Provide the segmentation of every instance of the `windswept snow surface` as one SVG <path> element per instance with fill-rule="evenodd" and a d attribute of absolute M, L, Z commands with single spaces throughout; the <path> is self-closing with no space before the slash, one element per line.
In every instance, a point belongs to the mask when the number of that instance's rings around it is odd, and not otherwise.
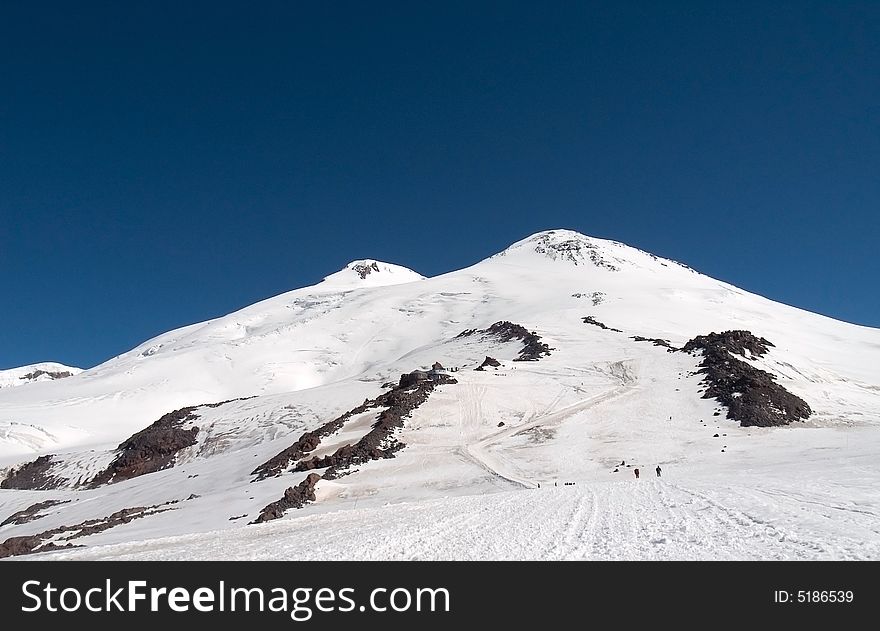
<path fill-rule="evenodd" d="M 88 547 L 30 558 L 186 558 L 691 559 L 873 559 L 880 550 L 880 331 L 845 323 L 782 305 L 622 244 L 558 229 L 534 235 L 471 267 L 433 278 L 369 259 L 353 262 L 318 285 L 283 294 L 221 318 L 170 332 L 74 378 L 0 391 L 0 465 L 15 465 L 49 452 L 56 456 L 52 474 L 69 481 L 54 491 L 0 490 L 0 519 L 44 499 L 70 499 L 29 524 L 0 526 L 0 541 L 104 516 L 123 508 L 181 500 L 168 511 L 72 541 Z M 395 434 L 407 446 L 391 459 L 367 462 L 342 478 L 317 482 L 317 501 L 270 524 L 245 525 L 306 475 L 289 471 L 255 483 L 250 471 L 308 432 L 377 395 L 404 373 L 437 362 L 452 370 L 457 383 L 440 385 Z M 815 413 L 805 422 L 778 428 L 740 427 L 715 400 L 703 399 L 698 357 L 632 339 L 632 335 L 664 339 L 678 347 L 696 335 L 744 328 L 776 345 L 764 357 L 746 359 L 808 402 Z M 180 451 L 172 468 L 95 489 L 76 487 L 109 464 L 116 444 L 175 408 L 253 396 L 196 412 L 197 444 Z M 457 337 L 464 329 L 482 329 L 505 319 L 537 332 L 553 351 L 536 362 L 514 361 L 522 345 L 477 334 Z M 359 440 L 375 417 L 372 413 L 354 417 L 311 455 L 322 455 Z M 474 371 L 488 354 L 502 362 L 498 370 Z M 622 333 L 583 323 L 586 315 Z"/>
<path fill-rule="evenodd" d="M 41 382 L 53 381 L 60 378 L 65 378 L 80 373 L 82 369 L 54 362 L 43 362 L 9 369 L 0 370 L 0 389 L 9 388 Z"/>
<path fill-rule="evenodd" d="M 172 537 L 33 556 L 28 559 L 85 560 L 452 560 L 840 560 L 877 559 L 880 554 L 878 498 L 875 490 L 860 487 L 860 501 L 845 501 L 801 485 L 737 478 L 736 484 L 727 479 L 704 479 L 697 483 L 676 478 L 597 482 L 580 487 L 556 487 L 406 503 L 292 518 L 255 527 Z M 853 492 L 848 480 L 836 480 L 835 484 Z M 831 491 L 824 476 L 821 484 L 824 491 Z"/>

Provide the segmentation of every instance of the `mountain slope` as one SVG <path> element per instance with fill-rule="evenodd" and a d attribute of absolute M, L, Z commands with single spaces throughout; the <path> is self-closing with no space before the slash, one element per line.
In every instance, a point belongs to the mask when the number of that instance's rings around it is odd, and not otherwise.
<path fill-rule="evenodd" d="M 113 544 L 158 536 L 242 528 L 306 479 L 310 461 L 350 452 L 394 404 L 393 387 L 402 375 L 440 363 L 454 380 L 440 384 L 383 437 L 339 477 L 320 477 L 285 514 L 285 519 L 307 520 L 309 536 L 348 519 L 344 514 L 381 515 L 388 504 L 406 521 L 423 509 L 426 525 L 448 500 L 449 511 L 491 510 L 494 502 L 555 502 L 549 494 L 537 501 L 531 493 L 575 481 L 586 512 L 593 488 L 616 498 L 634 483 L 633 468 L 651 475 L 658 464 L 672 476 L 700 484 L 759 479 L 776 489 L 775 478 L 808 467 L 817 483 L 802 502 L 811 502 L 844 482 L 835 470 L 843 459 L 858 457 L 859 486 L 880 479 L 876 467 L 862 456 L 880 441 L 880 384 L 875 367 L 880 359 L 880 332 L 784 306 L 623 244 L 558 230 L 536 234 L 471 267 L 432 278 L 373 260 L 357 261 L 313 287 L 288 292 L 229 315 L 162 335 L 100 366 L 63 381 L 0 392 L 0 459 L 10 466 L 4 485 L 18 479 L 39 480 L 55 490 L 0 490 L 0 518 L 47 498 L 73 501 L 36 511 L 38 521 L 0 526 L 0 539 L 36 534 L 131 508 L 175 504 L 125 525 L 87 536 L 85 545 Z M 765 354 L 745 351 L 734 359 L 763 373 L 809 406 L 807 419 L 782 428 L 751 427 L 727 418 L 728 407 L 708 395 L 701 352 L 676 351 L 698 336 L 741 330 L 769 342 Z M 156 456 L 150 473 L 125 480 L 98 475 L 121 457 L 129 437 L 162 418 L 173 419 L 148 441 L 135 469 Z M 297 444 L 305 446 L 267 477 L 256 479 L 257 468 Z M 617 557 L 609 547 L 601 554 L 574 539 L 562 557 Z M 753 502 L 746 493 L 734 493 L 724 510 L 748 512 Z M 713 509 L 713 522 L 687 522 L 715 533 L 732 513 Z M 876 494 L 854 490 L 853 500 L 875 511 Z M 843 513 L 831 510 L 827 532 L 846 527 Z M 42 454 L 52 454 L 17 478 L 19 465 Z M 680 491 L 670 501 L 648 504 L 661 513 L 681 503 Z M 500 547 L 497 557 L 533 557 L 516 548 Z M 438 556 L 467 556 L 460 547 L 440 547 Z M 548 352 L 523 355 L 530 345 L 544 345 Z M 236 534 L 216 538 L 238 546 Z M 729 549 L 730 559 L 746 552 L 742 547 Z M 366 399 L 384 402 L 377 407 L 361 407 Z M 700 499 L 681 511 L 700 511 Z M 685 554 L 679 546 L 666 557 Z M 168 438 L 185 432 L 182 443 Z M 643 502 L 626 504 L 635 512 Z"/>
<path fill-rule="evenodd" d="M 780 305 L 627 246 L 561 230 L 535 235 L 470 268 L 427 280 L 398 267 L 393 280 L 412 279 L 401 284 L 358 286 L 329 277 L 332 282 L 283 294 L 224 317 L 172 331 L 69 380 L 38 391 L 3 392 L 0 398 L 0 424 L 13 422 L 37 425 L 53 437 L 45 441 L 45 450 L 77 445 L 90 446 L 117 441 L 174 408 L 238 397 L 295 391 L 365 375 L 417 348 L 441 342 L 470 327 L 479 328 L 505 318 L 551 332 L 563 321 L 590 314 L 630 335 L 663 338 L 680 345 L 699 333 L 742 328 L 773 341 L 783 358 L 773 366 L 799 395 L 811 391 L 817 415 L 837 418 L 839 403 L 846 400 L 857 417 L 874 374 L 872 359 L 880 354 L 880 337 L 876 330 L 855 326 Z M 6 441 L 0 452 L 17 456 L 28 451 Z M 352 269 L 339 273 L 360 280 Z M 33 406 L 34 398 L 47 405 Z"/>
<path fill-rule="evenodd" d="M 0 370 L 0 389 L 9 388 L 41 382 L 52 381 L 69 377 L 81 373 L 82 369 L 54 362 L 44 362 L 8 369 Z"/>

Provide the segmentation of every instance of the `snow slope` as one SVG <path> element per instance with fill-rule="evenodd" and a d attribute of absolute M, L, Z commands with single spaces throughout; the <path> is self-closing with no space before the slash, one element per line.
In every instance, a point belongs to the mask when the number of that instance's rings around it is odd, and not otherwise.
<path fill-rule="evenodd" d="M 80 373 L 82 369 L 53 362 L 44 362 L 8 369 L 0 370 L 0 389 L 26 385 L 34 383 L 50 381 L 71 376 Z"/>
<path fill-rule="evenodd" d="M 590 485 L 508 492 L 347 510 L 329 514 L 296 517 L 252 528 L 162 538 L 24 558 L 87 560 L 210 560 L 219 558 L 237 560 L 554 560 L 844 560 L 877 559 L 880 554 L 876 488 L 861 488 L 858 501 L 838 499 L 795 484 L 778 484 L 787 477 L 774 477 L 768 485 L 761 475 L 756 485 L 743 480 L 731 485 L 724 479 L 705 481 L 651 479 L 643 481 L 599 482 Z M 835 481 L 850 488 L 845 479 Z"/>
<path fill-rule="evenodd" d="M 215 320 L 172 331 L 73 378 L 0 392 L 0 464 L 13 465 L 49 452 L 59 460 L 53 472 L 70 481 L 55 491 L 0 490 L 0 518 L 46 498 L 72 500 L 47 510 L 38 521 L 0 526 L 0 540 L 107 515 L 120 509 L 179 500 L 173 509 L 73 541 L 89 548 L 42 555 L 76 558 L 876 558 L 880 543 L 877 451 L 880 446 L 880 332 L 782 305 L 622 244 L 557 229 L 534 235 L 471 267 L 432 278 L 373 260 L 357 261 L 313 287 L 292 291 Z M 382 391 L 402 373 L 437 362 L 450 369 L 458 383 L 439 386 L 396 434 L 407 446 L 393 458 L 366 463 L 345 477 L 317 482 L 317 500 L 271 524 L 245 525 L 305 474 L 289 472 L 254 483 L 251 471 L 296 439 Z M 698 334 L 744 328 L 776 345 L 764 357 L 747 359 L 811 405 L 814 413 L 807 422 L 780 428 L 739 427 L 713 399 L 703 399 L 697 357 L 631 338 L 661 338 L 678 347 Z M 198 442 L 179 453 L 173 468 L 94 489 L 75 487 L 111 462 L 116 444 L 175 408 L 254 396 L 197 412 Z M 553 350 L 536 362 L 514 361 L 522 345 L 478 335 L 456 337 L 465 329 L 483 329 L 504 319 L 536 331 Z M 375 417 L 365 413 L 322 442 L 319 455 L 358 440 Z M 488 354 L 502 362 L 498 370 L 474 371 Z M 610 329 L 582 322 L 589 315 Z M 648 477 L 659 463 L 665 477 Z"/>

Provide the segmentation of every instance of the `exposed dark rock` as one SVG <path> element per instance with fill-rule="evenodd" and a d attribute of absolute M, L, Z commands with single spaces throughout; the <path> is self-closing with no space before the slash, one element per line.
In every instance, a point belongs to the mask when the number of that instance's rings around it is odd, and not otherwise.
<path fill-rule="evenodd" d="M 52 379 L 59 379 L 69 377 L 74 375 L 69 371 L 48 371 L 37 369 L 30 373 L 28 373 L 18 378 L 22 380 L 32 380 L 44 375 L 48 376 Z"/>
<path fill-rule="evenodd" d="M 51 542 L 41 546 L 44 540 L 39 536 L 23 536 L 9 538 L 0 544 L 0 558 L 4 558 L 23 555 L 39 552 L 43 552 L 68 548 L 83 547 L 69 543 L 65 545 L 59 545 Z"/>
<path fill-rule="evenodd" d="M 484 371 L 486 367 L 493 367 L 497 368 L 502 364 L 497 360 L 487 355 L 484 361 L 474 370 L 480 371 Z"/>
<path fill-rule="evenodd" d="M 99 533 L 119 525 L 127 523 L 137 519 L 168 510 L 165 506 L 176 504 L 176 500 L 157 505 L 144 507 L 124 508 L 111 514 L 110 516 L 103 518 L 88 520 L 72 527 L 61 527 L 55 530 L 68 530 L 75 532 L 71 535 L 64 538 L 73 539 Z"/>
<path fill-rule="evenodd" d="M 535 252 L 545 255 L 551 259 L 567 261 L 576 265 L 589 261 L 595 266 L 611 271 L 619 271 L 619 267 L 614 264 L 621 261 L 604 253 L 600 246 L 587 240 L 581 235 L 574 235 L 569 238 L 562 237 L 555 231 L 550 231 L 546 234 L 539 235 L 531 240 Z"/>
<path fill-rule="evenodd" d="M 715 352 L 725 351 L 729 353 L 746 357 L 746 349 L 752 356 L 761 357 L 774 345 L 764 338 L 760 338 L 745 330 L 732 330 L 719 333 L 712 333 L 702 336 L 698 336 L 687 342 L 681 350 L 685 352 L 700 350 Z"/>
<path fill-rule="evenodd" d="M 257 467 L 251 474 L 257 476 L 255 482 L 269 477 L 280 475 L 291 463 L 299 460 L 318 447 L 322 439 L 338 431 L 345 423 L 351 417 L 365 412 L 372 407 L 372 400 L 367 400 L 362 404 L 316 429 L 302 434 L 299 439 L 290 446 Z"/>
<path fill-rule="evenodd" d="M 0 523 L 0 527 L 10 524 L 20 525 L 43 517 L 45 516 L 38 513 L 57 505 L 67 503 L 71 500 L 47 500 L 36 503 L 22 510 L 15 513 Z"/>
<path fill-rule="evenodd" d="M 322 477 L 316 473 L 310 473 L 302 482 L 295 487 L 289 487 L 285 492 L 281 499 L 271 503 L 263 508 L 259 516 L 251 523 L 254 524 L 261 523 L 282 517 L 285 511 L 296 508 L 302 508 L 306 503 L 315 501 L 316 498 L 314 488 L 317 483 Z"/>
<path fill-rule="evenodd" d="M 530 332 L 523 326 L 506 321 L 498 321 L 485 330 L 469 329 L 461 332 L 457 337 L 463 337 L 475 335 L 493 336 L 501 342 L 506 342 L 517 340 L 523 342 L 523 347 L 518 356 L 512 361 L 537 361 L 543 356 L 549 356 L 553 349 L 541 340 L 540 336 L 534 332 Z"/>
<path fill-rule="evenodd" d="M 365 279 L 372 271 L 380 272 L 380 269 L 375 261 L 370 264 L 362 263 L 355 264 L 350 268 L 357 273 L 361 279 Z"/>
<path fill-rule="evenodd" d="M 184 430 L 181 426 L 186 422 L 198 418 L 194 411 L 201 407 L 215 408 L 234 401 L 246 400 L 254 397 L 244 397 L 220 402 L 187 407 L 168 413 L 142 431 L 135 434 L 116 448 L 121 452 L 108 467 L 89 482 L 88 487 L 93 488 L 102 484 L 127 479 L 173 466 L 177 451 L 194 444 L 199 429 L 195 427 Z M 0 483 L 0 489 L 39 490 L 56 489 L 68 483 L 67 479 L 52 474 L 53 467 L 58 463 L 55 455 L 43 455 L 12 470 Z"/>
<path fill-rule="evenodd" d="M 746 352 L 755 357 L 763 356 L 773 345 L 767 340 L 741 330 L 699 336 L 689 341 L 681 350 L 685 352 L 702 352 L 703 358 L 699 372 L 705 375 L 703 382 L 706 386 L 703 398 L 714 398 L 728 408 L 727 418 L 739 421 L 742 426 L 777 426 L 808 418 L 812 412 L 807 403 L 778 384 L 775 376 L 734 357 L 734 353 L 747 358 Z"/>
<path fill-rule="evenodd" d="M 383 407 L 371 429 L 356 443 L 343 446 L 331 455 L 301 461 L 294 467 L 297 472 L 327 467 L 323 477 L 327 479 L 334 479 L 345 475 L 351 467 L 373 460 L 390 458 L 405 445 L 394 438 L 393 433 L 414 410 L 424 403 L 437 385 L 457 383 L 455 379 L 443 373 L 436 373 L 432 379 L 418 382 L 409 386 L 399 386 L 373 400 L 369 407 Z"/>
<path fill-rule="evenodd" d="M 234 402 L 240 401 L 244 401 L 256 398 L 257 394 L 245 397 L 240 397 L 236 398 L 213 403 L 201 404 L 195 407 L 198 408 L 206 407 L 209 408 L 217 408 L 224 405 Z"/>
<path fill-rule="evenodd" d="M 487 332 L 497 337 L 504 342 L 516 339 L 522 341 L 524 345 L 518 356 L 514 361 L 537 361 L 543 356 L 550 355 L 551 348 L 545 343 L 541 342 L 541 338 L 536 333 L 528 331 L 523 326 L 506 321 L 500 321 L 490 326 Z"/>
<path fill-rule="evenodd" d="M 667 340 L 656 338 L 648 338 L 641 336 L 637 335 L 630 338 L 638 342 L 650 342 L 657 346 L 665 347 L 671 351 L 678 350 Z"/>
<path fill-rule="evenodd" d="M 368 453 L 381 457 L 389 457 L 398 449 L 402 448 L 403 444 L 386 450 L 377 450 L 377 437 L 385 431 L 385 426 L 393 421 L 396 415 L 402 419 L 425 400 L 435 386 L 444 383 L 457 383 L 453 377 L 433 371 L 418 371 L 402 374 L 397 385 L 374 399 L 368 399 L 358 406 L 314 430 L 305 433 L 294 443 L 253 470 L 251 474 L 257 476 L 255 481 L 282 474 L 294 462 L 300 461 L 294 470 L 302 471 L 349 461 L 362 462 L 376 458 L 365 457 Z M 310 459 L 311 465 L 304 465 L 302 459 L 309 453 L 315 450 L 324 438 L 340 430 L 350 418 L 378 408 L 389 408 L 381 412 L 372 430 L 355 445 L 348 445 L 322 460 L 328 464 L 318 464 L 316 459 Z M 421 396 L 414 393 L 424 393 L 424 399 L 418 400 Z M 339 453 L 344 450 L 348 450 L 345 455 Z M 406 407 L 415 403 L 411 408 Z"/>
<path fill-rule="evenodd" d="M 74 547 L 79 547 L 69 543 L 60 546 L 60 541 L 68 541 L 102 532 L 121 524 L 169 510 L 171 505 L 177 503 L 177 499 L 163 504 L 146 507 L 125 508 L 106 517 L 88 520 L 72 526 L 61 526 L 33 535 L 9 538 L 0 544 L 0 558 Z M 52 538 L 56 541 L 43 543 Z"/>
<path fill-rule="evenodd" d="M 593 325 L 605 330 L 622 333 L 622 331 L 618 329 L 606 326 L 605 324 L 596 320 L 594 316 L 588 316 L 581 318 L 584 323 Z"/>
<path fill-rule="evenodd" d="M 606 294 L 603 292 L 595 291 L 590 293 L 573 293 L 571 296 L 575 298 L 589 298 L 594 306 L 597 306 L 602 303 L 605 299 Z"/>
<path fill-rule="evenodd" d="M 5 479 L 0 482 L 0 489 L 33 490 L 45 490 L 54 489 L 64 484 L 67 480 L 51 475 L 51 469 L 56 463 L 52 454 L 39 457 L 35 460 L 24 464 L 11 470 Z"/>
<path fill-rule="evenodd" d="M 135 434 L 118 446 L 119 454 L 107 468 L 96 476 L 88 485 L 93 488 L 102 484 L 116 482 L 155 472 L 172 466 L 177 452 L 196 443 L 196 437 L 199 431 L 198 427 L 183 428 L 184 423 L 197 419 L 198 415 L 194 411 L 200 406 L 189 406 L 168 413 L 146 428 Z"/>
<path fill-rule="evenodd" d="M 443 365 L 438 361 L 439 362 L 435 362 L 432 366 L 432 370 L 437 371 L 445 370 L 444 369 Z"/>
<path fill-rule="evenodd" d="M 505 423 L 502 421 L 497 424 L 497 427 L 500 427 L 498 428 L 505 426 Z"/>
<path fill-rule="evenodd" d="M 178 452 L 197 443 L 199 428 L 194 426 L 184 429 L 184 424 L 199 418 L 197 411 L 202 408 L 217 408 L 232 402 L 248 400 L 255 397 L 242 397 L 218 402 L 185 407 L 166 414 L 146 428 L 133 435 L 117 447 L 119 453 L 107 468 L 92 479 L 88 486 L 93 488 L 103 484 L 116 482 L 159 471 L 173 466 Z"/>

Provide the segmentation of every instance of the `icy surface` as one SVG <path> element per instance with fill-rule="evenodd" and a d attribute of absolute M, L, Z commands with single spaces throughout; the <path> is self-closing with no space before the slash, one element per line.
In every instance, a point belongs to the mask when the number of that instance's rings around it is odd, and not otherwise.
<path fill-rule="evenodd" d="M 0 390 L 0 470 L 51 452 L 59 459 L 52 473 L 70 481 L 55 491 L 0 491 L 0 519 L 44 499 L 71 499 L 30 524 L 0 527 L 0 540 L 106 515 L 122 508 L 182 500 L 171 510 L 77 540 L 88 547 L 33 558 L 878 558 L 880 538 L 880 332 L 782 305 L 622 244 L 559 230 L 536 234 L 471 267 L 432 278 L 370 259 L 355 261 L 315 286 L 291 291 L 220 318 L 169 332 L 90 370 L 62 380 Z M 438 387 L 396 435 L 407 446 L 392 459 L 370 462 L 338 480 L 317 482 L 317 501 L 270 524 L 245 525 L 305 475 L 290 472 L 252 484 L 252 470 L 301 436 L 383 391 L 404 372 L 428 368 L 438 360 L 459 382 Z M 633 340 L 632 336 L 663 339 L 678 347 L 694 336 L 744 328 L 776 345 L 764 356 L 747 360 L 809 403 L 815 414 L 806 422 L 779 428 L 744 428 L 725 418 L 726 409 L 702 397 L 698 357 Z M 253 396 L 199 411 L 197 444 L 180 452 L 173 468 L 93 490 L 76 487 L 109 463 L 117 444 L 173 409 Z M 554 351 L 536 362 L 515 362 L 522 345 L 475 336 L 456 337 L 465 329 L 483 329 L 505 319 L 536 332 Z M 327 439 L 316 453 L 327 453 L 362 436 L 374 417 L 366 414 Z M 497 370 L 473 371 L 487 355 L 501 361 Z M 583 324 L 587 315 L 622 333 Z"/>
<path fill-rule="evenodd" d="M 0 388 L 8 388 L 41 382 L 52 381 L 81 373 L 82 369 L 54 362 L 43 362 L 25 366 L 0 370 Z"/>

